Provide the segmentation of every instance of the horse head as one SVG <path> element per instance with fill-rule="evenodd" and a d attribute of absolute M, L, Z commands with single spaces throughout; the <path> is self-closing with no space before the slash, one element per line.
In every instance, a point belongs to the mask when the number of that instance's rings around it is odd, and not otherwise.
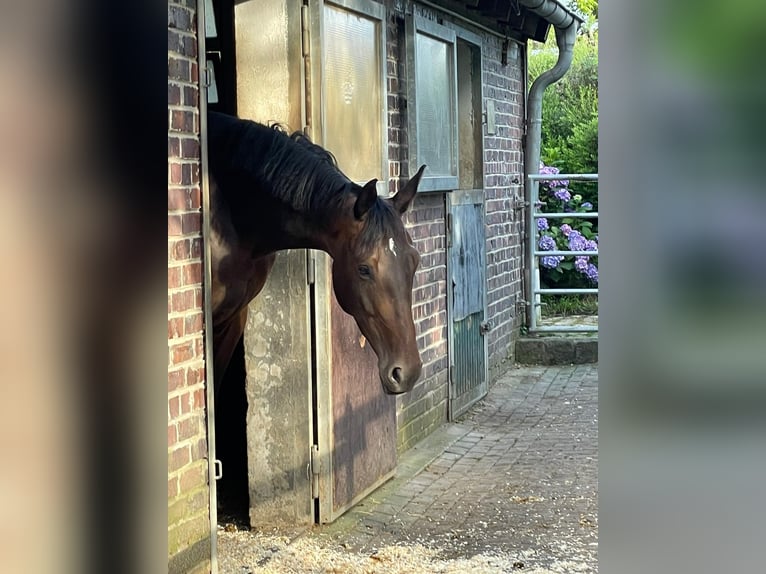
<path fill-rule="evenodd" d="M 360 330 L 377 355 L 380 380 L 386 393 L 397 394 L 411 390 L 421 373 L 422 363 L 417 345 L 412 312 L 412 296 L 413 280 L 420 258 L 401 219 L 413 200 L 425 166 L 392 198 L 379 198 L 376 189 L 376 179 L 362 187 L 354 184 L 345 204 L 345 224 L 339 232 L 338 242 L 342 247 L 333 254 L 333 285 L 337 300 L 344 311 L 353 316 Z"/>

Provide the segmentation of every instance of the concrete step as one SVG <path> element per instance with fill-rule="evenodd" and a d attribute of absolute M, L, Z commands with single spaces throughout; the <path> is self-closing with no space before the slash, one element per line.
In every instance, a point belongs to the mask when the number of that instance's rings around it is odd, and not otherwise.
<path fill-rule="evenodd" d="M 594 337 L 552 336 L 545 337 L 523 337 L 518 339 L 515 346 L 515 362 L 525 365 L 562 365 L 594 363 L 598 363 L 598 339 Z"/>
<path fill-rule="evenodd" d="M 515 362 L 526 365 L 560 365 L 594 363 L 598 363 L 598 332 L 588 333 L 556 333 L 546 332 L 531 336 L 523 336 L 518 339 L 515 346 Z M 543 319 L 541 324 L 547 326 L 598 326 L 598 315 L 587 316 L 577 316 L 559 317 Z"/>

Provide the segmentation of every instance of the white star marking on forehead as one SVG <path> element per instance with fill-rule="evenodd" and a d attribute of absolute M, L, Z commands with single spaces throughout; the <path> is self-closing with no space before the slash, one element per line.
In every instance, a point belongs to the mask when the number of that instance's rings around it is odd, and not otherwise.
<path fill-rule="evenodd" d="M 389 249 L 391 252 L 395 257 L 397 256 L 395 243 L 393 238 L 389 238 Z"/>

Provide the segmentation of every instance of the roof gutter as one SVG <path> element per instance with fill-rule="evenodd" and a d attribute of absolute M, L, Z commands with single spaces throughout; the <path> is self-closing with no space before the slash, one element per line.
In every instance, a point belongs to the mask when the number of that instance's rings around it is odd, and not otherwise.
<path fill-rule="evenodd" d="M 546 88 L 562 78 L 569 69 L 572 61 L 575 39 L 582 19 L 571 12 L 554 0 L 518 0 L 519 4 L 542 17 L 554 27 L 559 54 L 556 64 L 550 69 L 542 73 L 532 84 L 527 99 L 527 129 L 524 153 L 525 161 L 525 199 L 528 205 L 531 204 L 533 187 L 539 184 L 535 181 L 530 181 L 528 176 L 539 173 L 541 144 L 542 106 L 543 94 Z M 527 296 L 531 298 L 531 274 L 534 267 L 531 253 L 527 253 L 525 280 Z M 527 234 L 535 233 L 535 221 L 532 215 L 534 209 L 528 209 Z M 536 311 L 535 301 L 529 300 L 527 304 L 527 325 L 532 324 L 531 317 Z"/>

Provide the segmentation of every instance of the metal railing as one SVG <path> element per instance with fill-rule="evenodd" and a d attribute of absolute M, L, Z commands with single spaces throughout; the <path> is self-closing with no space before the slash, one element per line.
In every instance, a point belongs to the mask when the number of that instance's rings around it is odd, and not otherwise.
<path fill-rule="evenodd" d="M 528 184 L 530 188 L 530 201 L 528 207 L 527 232 L 527 247 L 530 265 L 530 287 L 529 300 L 526 304 L 531 306 L 527 328 L 529 333 L 542 332 L 598 332 L 598 325 L 541 325 L 541 309 L 542 304 L 541 295 L 584 294 L 598 294 L 598 288 L 540 288 L 540 257 L 551 256 L 598 256 L 598 251 L 577 251 L 559 250 L 543 251 L 538 248 L 538 235 L 537 220 L 541 218 L 552 219 L 575 218 L 598 218 L 598 212 L 579 213 L 546 213 L 538 211 L 540 203 L 539 198 L 539 181 L 555 181 L 559 180 L 582 181 L 598 181 L 598 174 L 528 174 Z"/>

